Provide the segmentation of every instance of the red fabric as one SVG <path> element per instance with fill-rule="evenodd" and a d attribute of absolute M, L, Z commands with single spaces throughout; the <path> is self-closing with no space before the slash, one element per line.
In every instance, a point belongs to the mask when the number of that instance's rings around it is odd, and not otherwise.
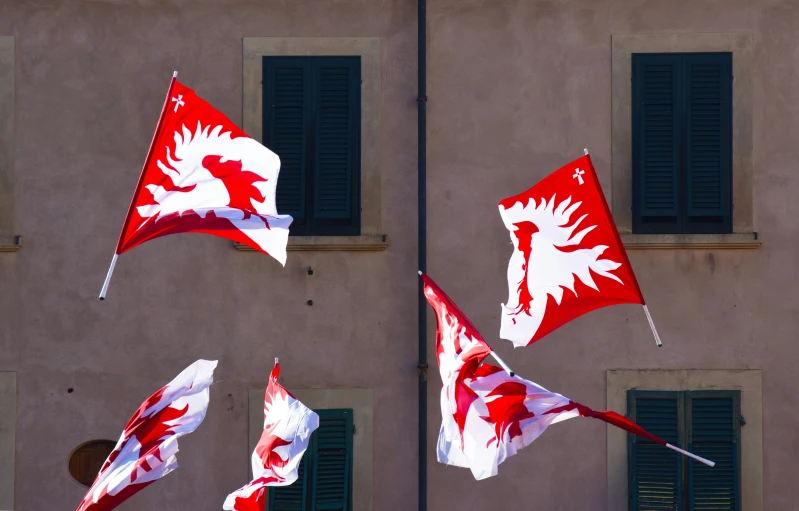
<path fill-rule="evenodd" d="M 263 167 L 275 170 L 274 178 L 266 178 L 264 174 L 242 166 L 242 153 L 253 155 L 252 146 L 240 151 L 242 144 L 205 143 L 208 153 L 191 162 L 184 162 L 189 168 L 181 168 L 177 145 L 195 138 L 192 152 L 196 154 L 203 142 L 196 143 L 198 126 L 206 130 L 206 135 L 215 129 L 228 140 L 239 141 L 250 138 L 224 115 L 174 78 L 155 135 L 117 245 L 117 254 L 121 254 L 149 240 L 176 233 L 195 232 L 215 235 L 247 245 L 257 250 L 267 253 L 268 244 L 258 242 L 244 233 L 260 227 L 253 219 L 259 219 L 261 229 L 269 230 L 277 225 L 286 229 L 291 220 L 277 219 L 276 212 L 266 213 L 256 211 L 253 201 L 266 204 L 265 210 L 274 207 L 274 193 L 264 193 L 262 185 L 276 186 L 279 159 L 266 148 L 260 147 L 268 157 Z M 148 207 L 158 210 L 159 202 L 153 192 L 157 186 L 163 191 L 199 196 L 198 201 L 183 200 L 191 206 L 177 213 L 166 208 L 158 215 L 142 216 Z M 208 171 L 198 184 L 188 174 L 200 166 Z M 231 220 L 230 216 L 240 218 L 241 222 L 251 221 L 246 226 L 242 223 L 237 227 Z M 212 181 L 216 181 L 225 187 L 207 186 Z M 273 254 L 276 258 L 284 263 L 284 256 Z M 177 171 L 171 177 L 163 170 Z M 172 166 L 170 158 L 178 163 Z"/>
<path fill-rule="evenodd" d="M 249 498 L 235 497 L 234 508 L 237 511 L 264 511 L 266 500 L 266 486 L 255 491 Z M 270 480 L 262 481 L 256 480 L 252 484 L 262 482 L 266 483 L 274 481 Z"/>
<path fill-rule="evenodd" d="M 596 411 L 581 404 L 571 401 L 568 405 L 547 411 L 550 414 L 555 414 L 571 410 L 577 410 L 581 416 L 598 419 L 634 434 L 652 441 L 653 442 L 665 446 L 667 442 L 648 432 L 643 428 L 634 422 L 623 416 L 613 411 Z"/>
<path fill-rule="evenodd" d="M 554 209 L 569 197 L 571 205 L 581 203 L 569 220 L 569 225 L 557 227 L 565 231 L 575 225 L 581 217 L 586 216 L 571 234 L 571 240 L 575 239 L 581 230 L 595 225 L 579 242 L 553 246 L 564 256 L 559 258 L 542 257 L 546 263 L 557 267 L 544 267 L 533 246 L 534 236 L 545 237 L 536 224 L 523 219 L 528 213 L 513 215 L 506 223 L 516 241 L 517 251 L 523 254 L 524 262 L 519 282 L 509 282 L 511 294 L 518 297 L 517 309 L 506 312 L 508 325 L 507 329 L 512 330 L 520 315 L 531 315 L 533 299 L 545 300 L 546 306 L 539 326 L 530 328 L 523 342 L 531 344 L 568 322 L 595 309 L 617 304 L 629 303 L 644 304 L 644 300 L 608 207 L 589 156 L 584 156 L 555 171 L 527 191 L 500 201 L 500 211 L 504 219 L 508 210 L 546 202 L 554 201 Z M 566 254 L 582 249 L 593 249 L 599 246 L 608 246 L 601 254 L 601 258 L 621 265 L 609 272 L 622 282 L 599 275 L 591 268 L 581 268 L 590 274 L 598 289 L 592 289 L 576 276 L 580 267 L 569 267 Z M 573 279 L 573 290 L 568 288 L 570 282 L 559 282 L 556 286 L 564 291 L 559 305 L 553 294 L 541 294 L 535 299 L 528 285 L 531 272 L 546 274 L 557 270 Z"/>
<path fill-rule="evenodd" d="M 443 399 L 458 429 L 463 432 L 470 407 L 477 398 L 476 393 L 464 382 L 464 378 L 473 373 L 482 360 L 491 353 L 491 349 L 465 315 L 428 275 L 422 275 L 425 296 L 435 312 L 437 321 L 436 354 L 443 385 L 442 390 Z"/>
<path fill-rule="evenodd" d="M 461 354 L 464 348 L 455 335 L 462 333 L 469 339 L 477 350 L 468 357 L 478 363 L 491 352 L 491 348 L 484 340 L 481 335 L 465 315 L 443 290 L 426 274 L 422 274 L 425 296 L 435 312 L 438 325 L 436 343 L 436 351 L 438 355 L 442 353 L 447 343 L 451 344 L 456 354 Z"/>

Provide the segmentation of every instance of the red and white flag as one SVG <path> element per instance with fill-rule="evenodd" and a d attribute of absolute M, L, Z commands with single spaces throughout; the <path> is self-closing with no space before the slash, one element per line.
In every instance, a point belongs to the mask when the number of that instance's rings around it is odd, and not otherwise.
<path fill-rule="evenodd" d="M 177 468 L 178 438 L 194 431 L 204 419 L 209 401 L 209 387 L 213 381 L 213 373 L 217 361 L 198 360 L 180 373 L 176 378 L 147 399 L 128 422 L 116 446 L 103 465 L 97 477 L 80 504 L 77 511 L 110 511 L 136 493 Z"/>
<path fill-rule="evenodd" d="M 508 302 L 502 305 L 500 337 L 520 346 L 532 344 L 554 330 L 581 315 L 602 307 L 626 303 L 643 305 L 658 344 L 659 340 L 604 196 L 589 156 L 584 156 L 554 172 L 525 192 L 502 200 L 499 204 L 500 215 L 510 234 L 514 249 L 510 259 L 507 274 L 509 293 Z"/>
<path fill-rule="evenodd" d="M 475 478 L 480 480 L 497 474 L 499 464 L 539 437 L 549 425 L 577 416 L 596 418 L 692 457 L 712 466 L 712 462 L 686 452 L 649 433 L 630 420 L 612 411 L 598 412 L 542 387 L 482 361 L 491 353 L 491 349 L 466 317 L 443 291 L 427 276 L 423 275 L 425 296 L 435 311 L 437 320 L 436 355 L 443 384 L 441 396 L 442 422 L 437 448 L 438 462 L 471 469 Z"/>
<path fill-rule="evenodd" d="M 197 232 L 215 235 L 241 243 L 268 254 L 285 265 L 291 215 L 278 215 L 275 196 L 280 166 L 279 156 L 248 136 L 225 116 L 173 77 L 155 133 L 116 248 L 111 268 L 101 293 L 104 297 L 117 256 L 149 240 L 176 233 Z"/>
<path fill-rule="evenodd" d="M 319 427 L 319 416 L 305 406 L 278 383 L 280 368 L 277 358 L 265 393 L 264 410 L 264 430 L 252 456 L 251 460 L 254 479 L 250 483 L 230 494 L 224 502 L 223 509 L 230 511 L 263 511 L 266 498 L 266 490 L 268 486 L 287 486 L 297 481 L 300 462 L 308 446 L 311 434 Z"/>

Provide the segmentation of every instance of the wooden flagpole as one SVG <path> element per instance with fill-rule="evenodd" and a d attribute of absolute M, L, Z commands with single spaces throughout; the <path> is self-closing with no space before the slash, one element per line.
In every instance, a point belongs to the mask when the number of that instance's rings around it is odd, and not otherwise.
<path fill-rule="evenodd" d="M 129 224 L 131 215 L 143 182 L 144 174 L 150 162 L 152 155 L 155 141 L 159 133 L 163 119 L 178 72 L 174 71 L 172 77 L 153 137 L 135 190 L 124 222 L 110 266 L 99 296 L 99 300 L 104 300 L 115 265 L 118 257 L 123 234 L 124 234 Z"/>

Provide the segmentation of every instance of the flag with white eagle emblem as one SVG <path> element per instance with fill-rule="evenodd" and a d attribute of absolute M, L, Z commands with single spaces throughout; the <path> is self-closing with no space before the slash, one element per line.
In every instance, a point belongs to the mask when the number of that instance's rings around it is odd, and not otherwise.
<path fill-rule="evenodd" d="M 100 298 L 104 298 L 117 257 L 144 242 L 167 235 L 188 232 L 206 233 L 229 239 L 270 255 L 284 265 L 286 260 L 286 249 L 292 216 L 278 214 L 276 207 L 276 190 L 280 165 L 279 156 L 248 136 L 224 115 L 173 77 L 157 127 L 126 217 Z"/>
<path fill-rule="evenodd" d="M 499 209 L 503 222 L 510 233 L 513 249 L 507 272 L 509 295 L 507 303 L 502 305 L 500 337 L 520 347 L 531 344 L 568 322 L 597 308 L 626 303 L 643 305 L 658 346 L 660 341 L 612 217 L 590 158 L 587 154 L 549 175 L 527 191 L 500 201 Z"/>

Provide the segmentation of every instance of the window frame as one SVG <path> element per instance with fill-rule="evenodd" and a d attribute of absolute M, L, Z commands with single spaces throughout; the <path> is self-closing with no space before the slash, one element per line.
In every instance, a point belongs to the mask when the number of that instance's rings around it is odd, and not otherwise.
<path fill-rule="evenodd" d="M 733 52 L 729 51 L 699 52 L 631 52 L 630 88 L 631 106 L 630 128 L 631 132 L 632 216 L 632 233 L 639 234 L 691 235 L 696 234 L 726 235 L 733 233 L 733 190 L 734 186 L 733 163 L 734 150 L 733 133 L 734 108 L 733 101 Z M 645 216 L 642 210 L 642 147 L 641 138 L 643 134 L 641 120 L 642 87 L 640 67 L 654 60 L 671 61 L 675 71 L 673 111 L 676 134 L 676 184 L 677 214 L 673 222 L 644 221 Z M 688 100 L 690 83 L 688 69 L 693 61 L 715 60 L 729 73 L 720 79 L 725 80 L 720 93 L 722 104 L 720 112 L 722 128 L 721 141 L 722 202 L 725 210 L 721 221 L 689 221 L 689 144 L 688 140 L 690 107 Z"/>
<path fill-rule="evenodd" d="M 15 130 L 15 40 L 13 36 L 0 36 L 0 253 L 18 252 L 22 246 L 22 237 L 16 233 L 15 218 Z"/>
<path fill-rule="evenodd" d="M 734 485 L 736 493 L 736 511 L 742 511 L 742 472 L 741 433 L 742 425 L 738 417 L 742 417 L 741 408 L 741 390 L 647 390 L 631 389 L 626 392 L 627 400 L 627 415 L 631 420 L 636 421 L 636 403 L 639 398 L 665 398 L 676 399 L 678 403 L 677 411 L 679 447 L 691 451 L 693 431 L 692 422 L 692 400 L 706 398 L 731 398 L 733 410 L 732 414 L 734 438 L 736 449 L 736 471 L 734 475 Z M 685 456 L 681 456 L 680 501 L 681 511 L 689 511 L 691 507 L 693 488 L 690 483 L 690 473 L 692 465 L 699 462 L 690 459 Z M 627 433 L 627 452 L 628 510 L 633 511 L 635 507 L 634 494 L 635 496 L 633 473 L 634 469 L 633 460 L 633 449 L 635 442 L 632 434 Z"/>
<path fill-rule="evenodd" d="M 610 170 L 609 185 L 602 186 L 609 197 L 614 220 L 627 250 L 670 250 L 674 249 L 705 250 L 743 250 L 758 249 L 761 245 L 755 226 L 754 213 L 754 154 L 753 149 L 754 117 L 755 37 L 750 31 L 720 32 L 684 32 L 611 33 L 611 152 L 597 155 L 609 162 Z M 631 54 L 636 53 L 669 53 L 673 52 L 732 52 L 733 56 L 733 185 L 733 233 L 725 235 L 711 234 L 706 235 L 632 234 L 632 216 L 631 71 Z"/>

